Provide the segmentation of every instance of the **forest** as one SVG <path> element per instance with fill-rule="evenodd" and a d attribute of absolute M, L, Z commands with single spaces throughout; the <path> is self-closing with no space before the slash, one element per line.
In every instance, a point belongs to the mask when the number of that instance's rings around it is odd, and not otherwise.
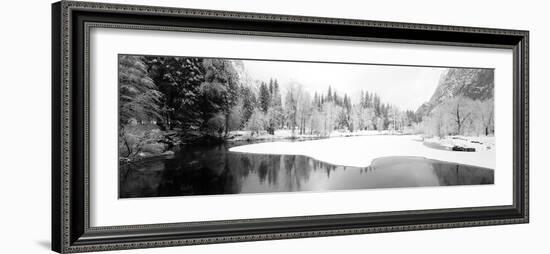
<path fill-rule="evenodd" d="M 379 95 L 366 89 L 352 96 L 338 91 L 338 79 L 322 91 L 308 92 L 301 83 L 293 82 L 280 85 L 276 73 L 268 80 L 254 80 L 250 78 L 242 61 L 214 58 L 119 55 L 119 153 L 122 160 L 130 161 L 143 157 L 162 154 L 169 154 L 184 144 L 226 142 L 237 140 L 316 138 L 376 132 L 382 134 L 418 134 L 441 137 L 449 135 L 492 135 L 494 131 L 493 99 L 477 100 L 462 96 L 455 96 L 436 105 L 427 113 L 401 109 L 384 101 Z"/>

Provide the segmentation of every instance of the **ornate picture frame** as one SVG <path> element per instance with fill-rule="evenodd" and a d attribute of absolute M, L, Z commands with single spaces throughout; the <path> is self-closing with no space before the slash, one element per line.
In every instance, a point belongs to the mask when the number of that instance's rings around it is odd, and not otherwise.
<path fill-rule="evenodd" d="M 233 12 L 114 4 L 63 1 L 52 4 L 52 244 L 52 249 L 57 252 L 66 253 L 234 242 L 403 231 L 525 223 L 529 222 L 529 31 L 512 30 L 344 19 Z M 107 28 L 162 31 L 212 33 L 279 37 L 410 44 L 433 46 L 454 46 L 480 48 L 494 48 L 511 50 L 513 55 L 513 146 L 513 190 L 512 205 L 411 210 L 261 218 L 130 225 L 94 226 L 90 225 L 90 209 L 94 205 L 90 198 L 90 104 L 89 33 L 91 28 Z"/>

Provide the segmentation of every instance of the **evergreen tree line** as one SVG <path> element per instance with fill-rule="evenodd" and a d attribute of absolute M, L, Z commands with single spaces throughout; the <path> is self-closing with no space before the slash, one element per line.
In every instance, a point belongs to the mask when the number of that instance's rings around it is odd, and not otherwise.
<path fill-rule="evenodd" d="M 186 134 L 194 132 L 205 133 L 215 133 L 226 136 L 232 124 L 233 107 L 237 102 L 240 88 L 239 79 L 233 64 L 229 61 L 221 59 L 210 59 L 175 57 L 141 56 L 130 56 L 124 55 L 119 58 L 119 124 L 123 127 L 131 123 L 146 124 L 154 123 L 159 126 L 161 130 L 176 130 Z"/>
<path fill-rule="evenodd" d="M 239 62 L 234 60 L 198 58 L 152 56 L 136 56 L 122 55 L 119 60 L 119 95 L 120 129 L 130 124 L 157 124 L 162 131 L 174 130 L 183 135 L 190 135 L 227 137 L 231 130 L 249 130 L 255 135 L 264 132 L 272 134 L 281 129 L 291 130 L 293 135 L 314 135 L 325 136 L 336 130 L 343 131 L 374 130 L 393 130 L 402 131 L 420 121 L 413 111 L 402 111 L 388 103 L 384 103 L 376 93 L 361 92 L 358 101 L 354 103 L 347 94 L 340 94 L 330 86 L 325 92 L 316 92 L 312 95 L 297 83 L 290 83 L 283 92 L 278 80 L 274 78 L 257 83 L 247 80 L 239 68 Z"/>

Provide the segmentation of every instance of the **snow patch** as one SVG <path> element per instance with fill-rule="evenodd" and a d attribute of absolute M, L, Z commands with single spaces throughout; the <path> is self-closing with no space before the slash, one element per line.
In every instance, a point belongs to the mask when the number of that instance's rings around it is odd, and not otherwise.
<path fill-rule="evenodd" d="M 434 139 L 424 139 L 417 135 L 371 135 L 367 136 L 337 137 L 318 140 L 314 140 L 297 142 L 289 142 L 283 141 L 259 143 L 234 147 L 229 149 L 232 152 L 263 154 L 300 155 L 311 157 L 318 160 L 337 165 L 361 167 L 366 167 L 370 165 L 374 159 L 382 157 L 393 156 L 415 156 L 444 161 L 494 169 L 496 164 L 496 154 L 494 146 L 494 137 L 481 138 L 463 137 L 465 140 L 448 138 L 440 140 Z M 446 146 L 460 142 L 470 142 L 471 146 L 483 145 L 475 143 L 471 143 L 472 140 L 479 141 L 485 144 L 492 144 L 489 149 L 476 149 L 476 152 L 463 152 L 453 151 L 446 149 L 438 149 L 428 145 L 424 142 L 435 142 L 442 146 Z"/>

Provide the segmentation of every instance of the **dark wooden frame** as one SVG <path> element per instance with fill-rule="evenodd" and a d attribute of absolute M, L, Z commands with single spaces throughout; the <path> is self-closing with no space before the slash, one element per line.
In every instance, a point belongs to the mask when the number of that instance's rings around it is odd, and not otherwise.
<path fill-rule="evenodd" d="M 528 36 L 526 31 L 357 20 L 247 13 L 95 3 L 62 1 L 52 4 L 52 250 L 63 253 L 230 242 L 371 233 L 521 223 L 528 223 L 529 186 L 528 181 Z M 228 33 L 253 35 L 390 42 L 432 45 L 453 45 L 475 47 L 512 49 L 514 57 L 513 94 L 513 141 L 514 145 L 513 158 L 513 205 L 507 206 L 473 207 L 427 210 L 290 217 L 204 222 L 101 227 L 89 227 L 88 158 L 88 32 L 91 27 L 110 27 L 114 28 Z"/>

